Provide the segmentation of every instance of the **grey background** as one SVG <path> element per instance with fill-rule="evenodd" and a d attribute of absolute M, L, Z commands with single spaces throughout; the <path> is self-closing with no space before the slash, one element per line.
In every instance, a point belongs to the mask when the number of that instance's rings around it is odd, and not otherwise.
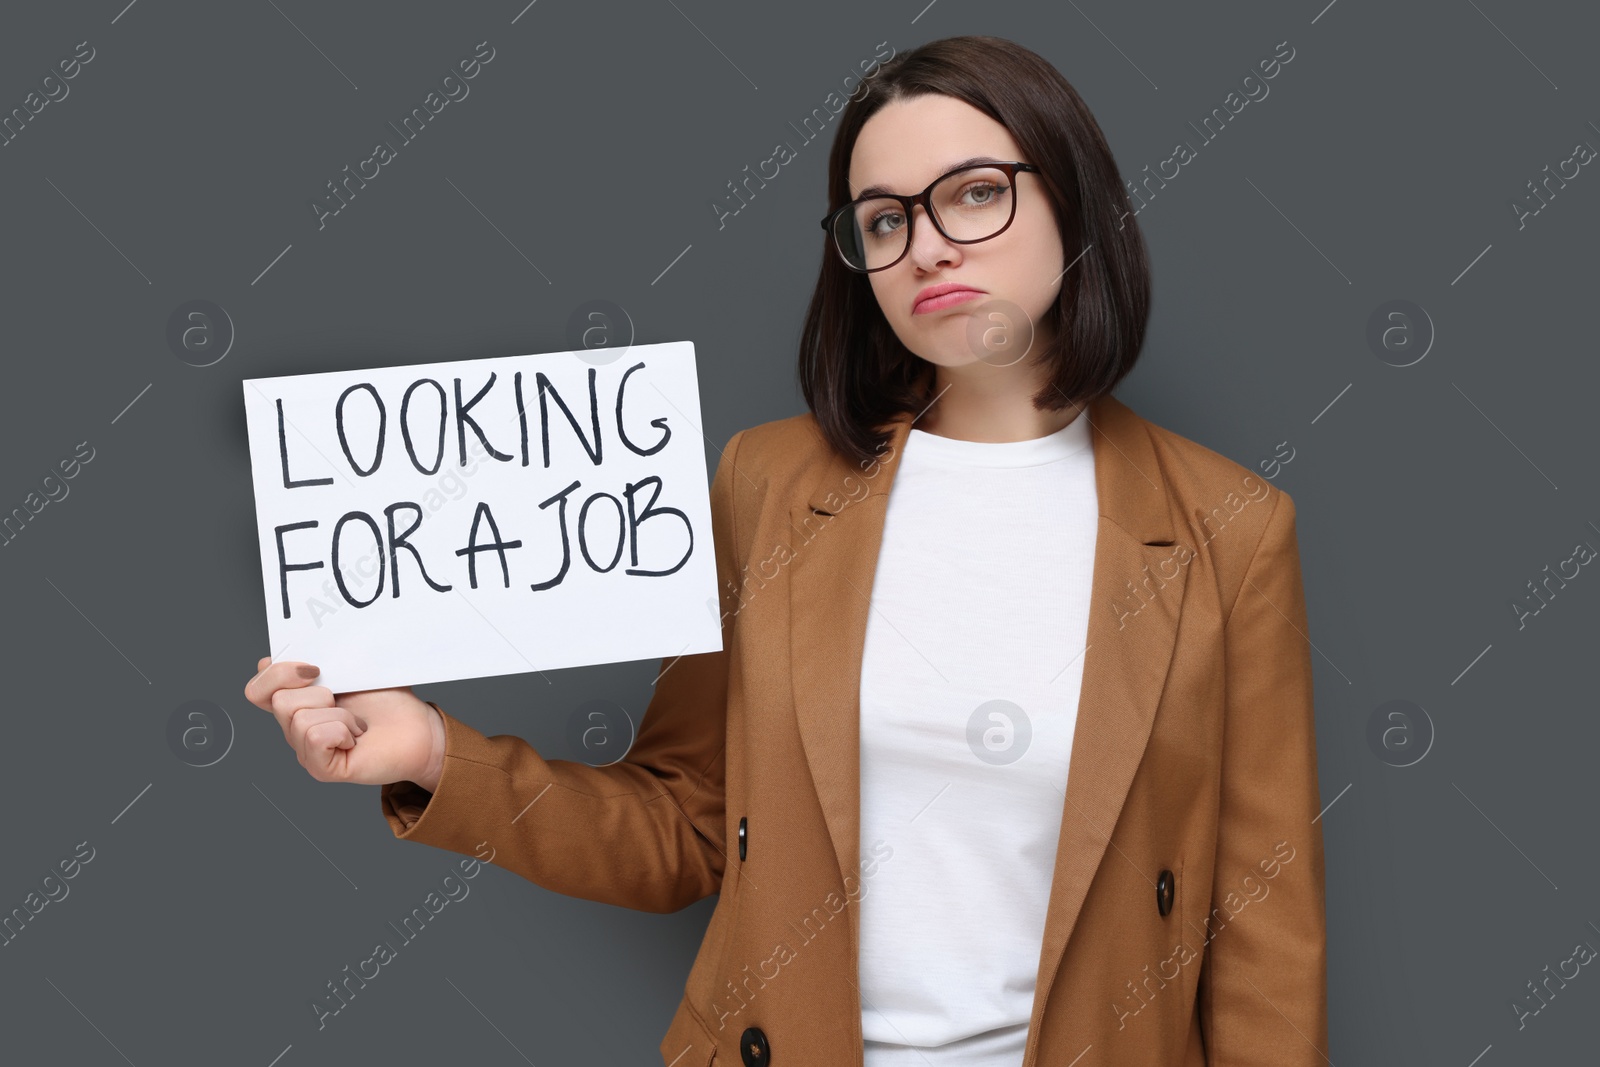
<path fill-rule="evenodd" d="M 714 901 L 660 917 L 564 898 L 491 867 L 322 1031 L 308 1003 L 440 882 L 455 856 L 393 841 L 372 788 L 316 784 L 241 689 L 267 647 L 239 380 L 250 377 L 563 349 L 571 311 L 595 297 L 626 307 L 643 342 L 689 339 L 698 347 L 709 471 L 734 431 L 803 410 L 792 370 L 800 320 L 819 262 L 828 136 L 798 147 L 796 124 L 886 39 L 898 52 L 958 32 L 1005 35 L 1043 53 L 1076 85 L 1105 129 L 1126 178 L 1156 164 L 1282 40 L 1296 57 L 1137 217 L 1152 249 L 1157 299 L 1142 362 L 1118 393 L 1140 413 L 1254 468 L 1287 440 L 1295 457 L 1274 479 L 1296 499 L 1315 665 L 1327 873 L 1334 1064 L 1556 1063 L 1594 1052 L 1600 981 L 1588 967 L 1520 1030 L 1510 1004 L 1581 940 L 1600 947 L 1594 821 L 1594 662 L 1600 583 L 1589 566 L 1521 630 L 1511 605 L 1581 540 L 1600 547 L 1593 424 L 1595 255 L 1600 178 L 1589 165 L 1520 230 L 1509 203 L 1582 140 L 1600 146 L 1593 12 L 1501 1 L 1181 4 L 742 4 L 688 0 L 620 4 L 191 2 L 7 5 L 0 28 L 0 111 L 9 112 L 82 39 L 98 54 L 0 157 L 5 200 L 0 511 L 9 512 L 82 440 L 96 456 L 0 555 L 6 689 L 3 913 L 85 840 L 96 856 L 0 955 L 3 1058 L 32 1063 L 652 1063 Z M 547 755 L 570 757 L 569 712 L 597 697 L 641 714 L 659 663 L 630 663 L 427 687 L 421 692 L 488 733 L 521 733 Z M 497 55 L 428 129 L 319 232 L 307 203 L 484 39 Z M 196 297 L 224 306 L 238 333 L 225 360 L 196 369 L 167 348 L 167 316 Z M 1420 363 L 1391 367 L 1364 340 L 1368 315 L 1393 298 L 1424 307 L 1438 335 Z M 195 769 L 168 749 L 167 720 L 190 699 L 220 704 L 238 733 L 223 760 Z M 1397 768 L 1366 740 L 1373 709 L 1396 698 L 1423 706 L 1436 733 L 1422 762 Z M 783 139 L 800 154 L 720 231 L 711 204 Z"/>

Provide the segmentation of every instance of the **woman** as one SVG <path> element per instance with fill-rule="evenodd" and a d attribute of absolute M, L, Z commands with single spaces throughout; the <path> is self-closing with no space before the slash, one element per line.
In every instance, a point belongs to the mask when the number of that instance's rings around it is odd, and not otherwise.
<path fill-rule="evenodd" d="M 1228 459 L 1144 420 L 1109 394 L 1137 359 L 1147 316 L 1149 271 L 1126 195 L 1101 131 L 1071 86 L 1039 55 L 995 37 L 938 40 L 883 64 L 842 112 L 831 157 L 823 266 L 805 325 L 799 369 L 809 412 L 742 431 L 728 443 L 712 484 L 713 533 L 723 591 L 723 651 L 667 660 L 630 754 L 605 767 L 544 758 L 518 736 L 488 737 L 404 688 L 338 695 L 314 684 L 315 666 L 262 660 L 245 694 L 277 717 L 305 768 L 318 780 L 381 783 L 381 807 L 396 836 L 492 860 L 550 890 L 660 913 L 721 894 L 661 1049 L 666 1064 L 898 1065 L 1323 1064 L 1326 1050 L 1324 893 L 1310 662 L 1292 500 Z"/>

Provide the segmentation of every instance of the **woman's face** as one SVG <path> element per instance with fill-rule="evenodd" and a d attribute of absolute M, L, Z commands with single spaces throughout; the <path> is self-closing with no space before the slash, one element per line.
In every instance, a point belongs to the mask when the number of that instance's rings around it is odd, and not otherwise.
<path fill-rule="evenodd" d="M 1021 172 L 1007 195 L 1016 197 L 1016 215 L 1008 228 L 996 238 L 973 244 L 953 243 L 933 226 L 920 206 L 913 210 L 911 248 L 900 262 L 868 276 L 880 308 L 903 344 L 913 353 L 940 366 L 957 367 L 981 361 L 997 366 L 1011 365 L 1030 348 L 1036 355 L 1048 340 L 1044 315 L 1057 298 L 1066 262 L 1054 212 L 1038 174 Z M 947 96 L 930 94 L 888 103 L 865 123 L 854 145 L 849 175 L 852 191 L 874 186 L 905 195 L 917 193 L 962 160 L 975 157 L 1028 162 L 1005 127 L 966 102 Z M 942 307 L 916 309 L 920 294 L 930 287 L 951 282 L 986 294 Z M 1018 323 L 1014 309 L 1020 309 L 1026 320 Z"/>

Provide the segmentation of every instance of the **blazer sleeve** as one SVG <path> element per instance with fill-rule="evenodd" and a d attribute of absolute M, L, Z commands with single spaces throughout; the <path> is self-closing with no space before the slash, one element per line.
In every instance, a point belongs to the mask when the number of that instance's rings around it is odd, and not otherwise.
<path fill-rule="evenodd" d="M 720 651 L 666 658 L 630 751 L 620 760 L 605 766 L 542 757 L 528 741 L 515 735 L 486 736 L 432 703 L 445 722 L 446 754 L 435 793 L 406 780 L 380 786 L 381 808 L 395 836 L 490 861 L 554 892 L 649 912 L 673 912 L 720 890 L 725 864 L 725 747 L 729 649 L 736 614 L 722 612 L 723 647 Z M 735 459 L 742 430 L 726 447 L 711 486 L 712 533 L 719 591 L 736 587 L 734 509 Z"/>
<path fill-rule="evenodd" d="M 1200 1018 L 1208 1063 L 1230 1067 L 1325 1067 L 1327 1047 L 1325 890 L 1310 646 L 1301 577 L 1293 500 L 1280 489 L 1224 625 L 1226 696 L 1217 848 L 1210 920 L 1203 933 L 1209 937 L 1199 979 Z"/>

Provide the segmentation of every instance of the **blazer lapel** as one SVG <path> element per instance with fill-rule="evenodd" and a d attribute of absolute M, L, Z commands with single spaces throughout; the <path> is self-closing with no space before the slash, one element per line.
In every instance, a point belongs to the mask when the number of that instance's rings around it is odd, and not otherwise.
<path fill-rule="evenodd" d="M 1108 843 L 1147 743 L 1173 653 L 1190 568 L 1174 556 L 1175 537 L 1164 476 L 1144 422 L 1120 401 L 1107 397 L 1090 408 L 1100 511 L 1083 673 L 1062 821 L 1045 926 L 1024 1067 L 1033 1067 L 1045 1004 L 1094 874 L 1102 862 L 1133 862 L 1124 854 L 1108 857 Z M 1154 914 L 1156 872 L 1140 871 L 1151 888 L 1147 903 Z"/>
<path fill-rule="evenodd" d="M 1174 532 L 1162 473 L 1143 421 L 1117 399 L 1105 395 L 1078 416 L 1088 418 L 1092 434 L 1099 512 L 1084 669 L 1055 867 L 1043 937 L 1032 1023 L 1036 1034 L 1046 996 L 1144 750 L 1173 651 L 1188 569 L 1172 560 Z M 885 423 L 892 432 L 876 475 L 831 452 L 790 512 L 793 555 L 790 565 L 792 679 L 797 720 L 805 754 L 842 875 L 859 874 L 859 687 L 867 620 L 889 496 L 913 418 L 905 412 Z M 853 945 L 859 945 L 858 909 L 849 909 Z"/>

